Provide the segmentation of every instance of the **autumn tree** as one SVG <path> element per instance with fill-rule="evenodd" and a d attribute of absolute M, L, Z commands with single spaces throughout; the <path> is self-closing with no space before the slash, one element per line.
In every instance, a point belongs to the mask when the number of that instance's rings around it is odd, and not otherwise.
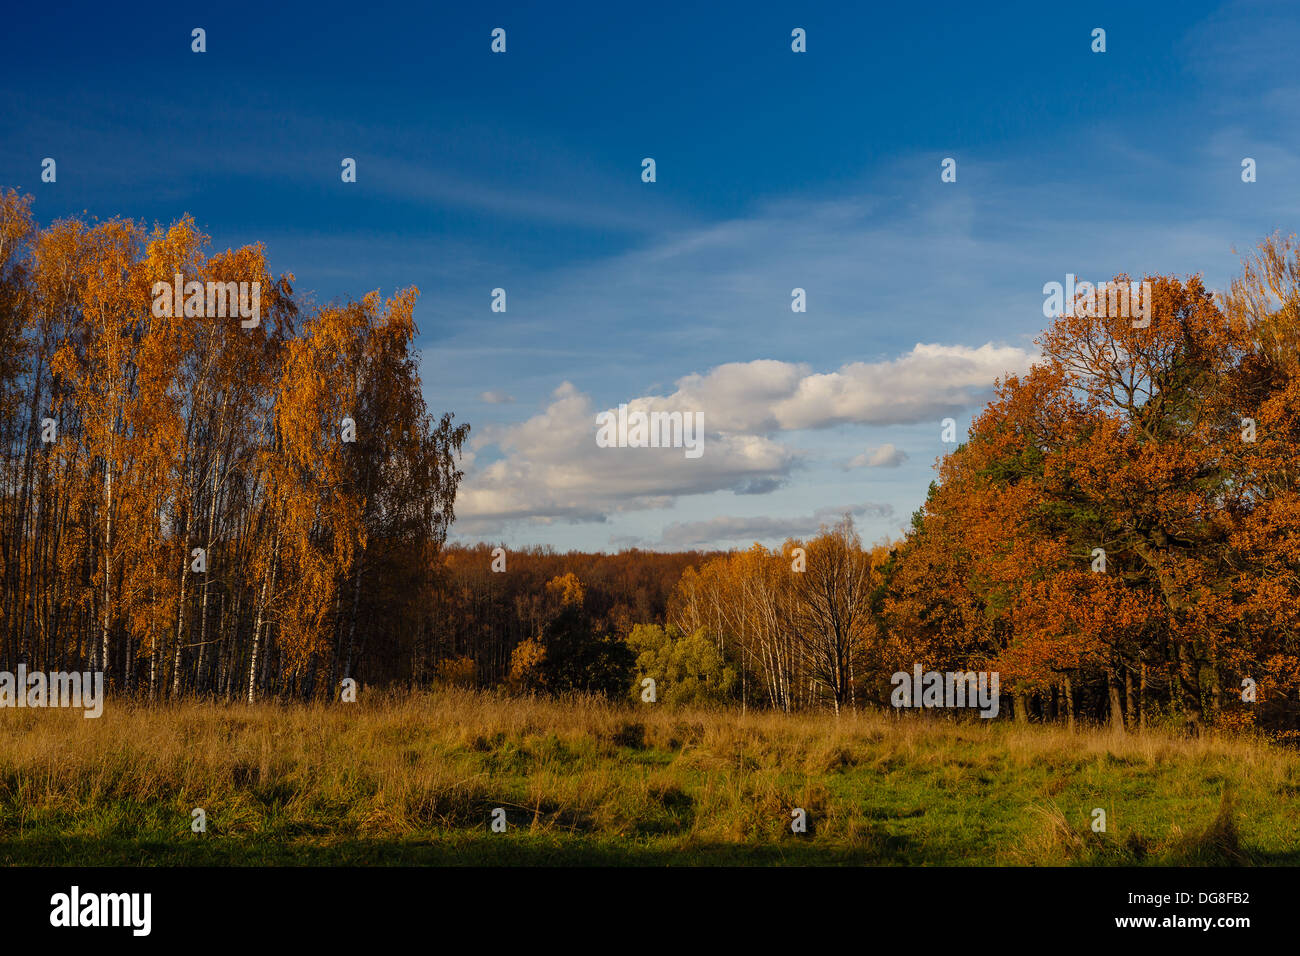
<path fill-rule="evenodd" d="M 370 645 L 387 654 L 419 655 L 433 607 L 434 569 L 452 519 L 460 450 L 468 428 L 426 411 L 413 350 L 415 290 L 320 309 L 299 307 L 288 276 L 271 277 L 261 245 L 210 255 L 209 241 L 188 217 L 150 232 L 126 219 L 89 224 L 72 218 L 40 229 L 31 219 L 30 201 L 11 192 L 0 198 L 0 548 L 0 662 L 6 667 L 101 669 L 115 691 L 159 697 L 194 693 L 253 700 L 260 694 L 310 696 L 331 693 L 337 675 L 356 672 Z M 260 289 L 257 315 L 233 314 L 229 296 Z"/>

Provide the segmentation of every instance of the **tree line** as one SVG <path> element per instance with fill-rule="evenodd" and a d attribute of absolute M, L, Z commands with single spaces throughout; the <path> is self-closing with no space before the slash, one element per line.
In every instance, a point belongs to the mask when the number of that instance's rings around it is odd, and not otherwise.
<path fill-rule="evenodd" d="M 431 654 L 423 660 L 423 671 L 406 675 L 415 684 L 435 679 L 450 666 L 483 687 L 509 684 L 516 650 L 524 642 L 539 636 L 567 606 L 579 605 L 582 617 L 567 622 L 593 642 L 607 635 L 624 639 L 638 623 L 664 621 L 674 588 L 686 569 L 711 557 L 708 553 L 694 551 L 667 553 L 630 549 L 613 554 L 594 552 L 559 552 L 547 547 L 508 548 L 481 543 L 473 546 L 449 545 L 443 549 L 437 569 Z"/>

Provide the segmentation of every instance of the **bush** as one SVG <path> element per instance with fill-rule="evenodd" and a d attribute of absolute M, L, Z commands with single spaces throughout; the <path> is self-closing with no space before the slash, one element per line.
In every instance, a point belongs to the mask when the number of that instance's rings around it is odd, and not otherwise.
<path fill-rule="evenodd" d="M 640 624 L 633 628 L 627 643 L 636 655 L 634 680 L 631 689 L 631 698 L 640 701 L 642 692 L 641 681 L 648 676 L 655 681 L 657 699 L 673 706 L 700 705 L 723 703 L 734 698 L 738 683 L 737 672 L 702 629 L 686 637 L 673 625 L 666 628 L 651 624 Z"/>
<path fill-rule="evenodd" d="M 435 669 L 435 678 L 438 683 L 447 686 L 467 688 L 474 688 L 477 683 L 477 666 L 475 661 L 467 656 L 463 656 L 439 661 Z"/>

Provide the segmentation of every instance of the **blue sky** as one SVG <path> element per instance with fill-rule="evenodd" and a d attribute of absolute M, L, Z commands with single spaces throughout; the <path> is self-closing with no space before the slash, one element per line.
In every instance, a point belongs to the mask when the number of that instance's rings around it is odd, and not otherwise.
<path fill-rule="evenodd" d="M 0 185 L 34 193 L 40 222 L 78 213 L 168 221 L 190 211 L 220 249 L 263 240 L 273 266 L 320 302 L 417 285 L 423 384 L 431 410 L 451 411 L 474 428 L 455 532 L 465 539 L 592 549 L 744 546 L 806 533 L 848 508 L 869 541 L 896 534 L 922 500 L 942 445 L 939 420 L 951 415 L 962 433 L 999 375 L 1026 367 L 1041 329 L 1044 282 L 1197 271 L 1218 287 L 1235 271 L 1237 250 L 1300 218 L 1295 49 L 1300 48 L 1300 11 L 1291 3 L 1175 3 L 826 5 L 736 4 L 347 5 L 234 4 L 59 8 L 25 5 L 6 12 L 6 57 L 0 65 Z M 705 414 L 705 454 L 691 461 L 674 449 L 597 449 L 594 415 L 622 403 Z M 357 159 L 357 183 L 340 182 L 341 158 Z M 40 161 L 57 158 L 58 182 L 40 182 Z M 191 53 L 191 28 L 207 30 L 207 53 Z M 490 52 L 492 28 L 507 30 L 507 53 Z M 806 289 L 808 312 L 791 313 L 792 288 Z M 507 312 L 490 311 L 491 289 L 506 288 Z M 1258 181 L 1241 182 L 1242 158 L 1257 160 Z M 957 160 L 957 182 L 940 182 L 943 158 Z M 807 30 L 807 53 L 791 52 L 793 28 Z M 657 182 L 641 182 L 642 158 L 656 159 Z M 1093 28 L 1106 29 L 1106 53 L 1091 52 Z"/>

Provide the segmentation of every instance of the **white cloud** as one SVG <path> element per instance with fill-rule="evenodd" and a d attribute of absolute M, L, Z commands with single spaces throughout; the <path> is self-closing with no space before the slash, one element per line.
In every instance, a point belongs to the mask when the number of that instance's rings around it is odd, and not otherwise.
<path fill-rule="evenodd" d="M 1035 356 L 1019 347 L 997 347 L 989 343 L 977 348 L 918 343 L 909 353 L 887 362 L 846 364 L 835 372 L 802 377 L 794 393 L 773 406 L 773 414 L 783 429 L 818 428 L 844 423 L 883 425 L 920 423 L 988 400 L 995 379 L 1027 371 Z"/>
<path fill-rule="evenodd" d="M 514 397 L 502 391 L 496 390 L 490 390 L 479 393 L 479 399 L 485 403 L 494 404 L 509 404 L 515 401 Z"/>
<path fill-rule="evenodd" d="M 1027 369 L 1033 357 L 1022 349 L 989 344 L 977 348 L 919 344 L 897 359 L 875 363 L 851 362 L 830 373 L 815 373 L 806 365 L 770 360 L 730 363 L 679 379 L 672 395 L 628 398 L 629 411 L 702 412 L 704 430 L 703 455 L 687 459 L 682 448 L 600 448 L 595 441 L 597 409 L 589 396 L 567 381 L 556 389 L 546 409 L 521 424 L 485 427 L 474 438 L 457 504 L 457 531 L 463 535 L 497 530 L 506 522 L 605 521 L 611 514 L 669 507 L 680 497 L 726 491 L 747 495 L 766 494 L 782 487 L 807 456 L 771 437 L 778 432 L 822 428 L 843 424 L 879 425 L 921 423 L 986 401 L 996 378 Z M 897 467 L 907 456 L 889 443 L 852 466 Z M 478 466 L 479 453 L 494 445 L 502 456 Z M 773 521 L 769 529 L 797 527 Z"/>
<path fill-rule="evenodd" d="M 1009 373 L 1024 374 L 1037 356 L 1019 347 L 986 344 L 977 348 L 958 345 L 918 344 L 909 352 L 890 361 L 848 363 L 829 373 L 813 373 L 808 365 L 764 360 L 719 365 L 705 374 L 692 374 L 679 379 L 673 395 L 637 400 L 650 410 L 703 410 L 708 428 L 735 434 L 768 434 L 774 431 L 823 428 L 841 424 L 883 425 L 916 424 L 986 402 L 991 397 L 993 383 Z"/>
<path fill-rule="evenodd" d="M 545 411 L 517 425 L 488 427 L 474 440 L 473 453 L 466 457 L 466 476 L 457 498 L 457 532 L 468 534 L 496 528 L 503 522 L 527 519 L 537 523 L 557 520 L 604 521 L 610 513 L 668 507 L 677 497 L 729 490 L 739 493 L 762 493 L 779 487 L 799 461 L 800 454 L 761 435 L 718 434 L 707 426 L 702 457 L 688 460 L 680 448 L 601 448 L 596 445 L 595 407 L 589 397 L 567 382 L 556 389 Z M 481 467 L 475 464 L 480 450 L 494 444 L 505 456 Z"/>
<path fill-rule="evenodd" d="M 850 469 L 865 467 L 873 467 L 896 468 L 908 459 L 906 453 L 896 447 L 891 443 L 887 443 L 877 448 L 869 449 L 848 461 L 844 467 Z"/>

